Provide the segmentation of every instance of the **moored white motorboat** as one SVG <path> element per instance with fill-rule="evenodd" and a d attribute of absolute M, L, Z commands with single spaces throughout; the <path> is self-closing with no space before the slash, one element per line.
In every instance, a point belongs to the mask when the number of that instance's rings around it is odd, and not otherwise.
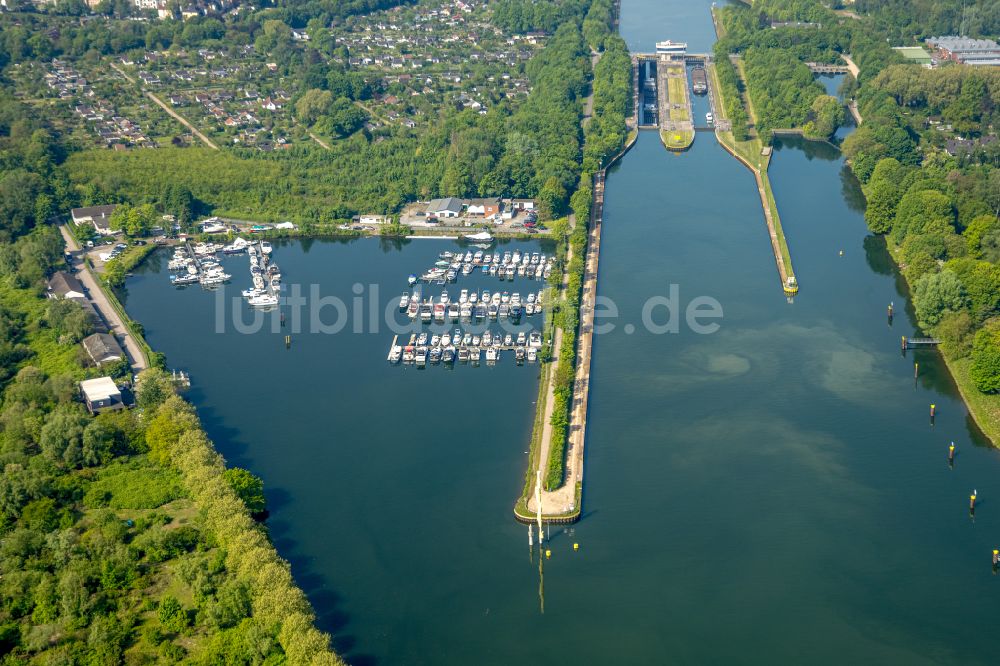
<path fill-rule="evenodd" d="M 272 307 L 278 305 L 279 301 L 278 297 L 268 293 L 264 293 L 250 298 L 248 300 L 248 304 L 254 307 Z"/>
<path fill-rule="evenodd" d="M 466 240 L 477 243 L 490 243 L 494 240 L 492 235 L 487 232 L 481 232 L 474 234 L 466 234 L 464 237 Z"/>

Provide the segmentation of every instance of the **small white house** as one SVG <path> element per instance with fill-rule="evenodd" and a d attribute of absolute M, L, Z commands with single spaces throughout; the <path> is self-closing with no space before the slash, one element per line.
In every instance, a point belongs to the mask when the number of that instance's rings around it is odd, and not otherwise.
<path fill-rule="evenodd" d="M 74 222 L 78 226 L 84 224 L 91 224 L 99 234 L 108 235 L 112 233 L 110 229 L 110 218 L 117 206 L 115 205 L 107 205 L 78 208 L 71 209 L 71 216 Z"/>

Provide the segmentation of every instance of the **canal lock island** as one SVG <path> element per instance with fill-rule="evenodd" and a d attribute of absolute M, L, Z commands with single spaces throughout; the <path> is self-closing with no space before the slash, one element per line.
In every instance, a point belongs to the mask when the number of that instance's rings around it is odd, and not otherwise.
<path fill-rule="evenodd" d="M 594 0 L 294 0 L 278 3 L 58 3 L 25 0 L 0 7 L 3 382 L 0 562 L 0 655 L 5 663 L 602 663 L 729 662 L 986 663 L 993 660 L 1000 565 L 1000 219 L 1000 22 L 989 0 L 674 2 Z"/>

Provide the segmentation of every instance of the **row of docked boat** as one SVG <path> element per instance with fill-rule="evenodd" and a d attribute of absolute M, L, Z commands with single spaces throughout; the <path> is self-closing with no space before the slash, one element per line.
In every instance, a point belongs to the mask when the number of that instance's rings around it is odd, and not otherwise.
<path fill-rule="evenodd" d="M 421 365 L 442 363 L 449 364 L 455 362 L 478 364 L 484 355 L 487 363 L 496 363 L 504 351 L 513 351 L 517 362 L 537 362 L 542 340 L 539 331 L 532 331 L 529 335 L 522 331 L 515 335 L 511 333 L 493 335 L 489 329 L 481 335 L 457 329 L 453 333 L 433 334 L 423 333 L 411 335 L 407 344 L 398 344 L 398 336 L 393 340 L 388 357 L 389 362 L 395 364 L 400 363 Z"/>
<path fill-rule="evenodd" d="M 446 290 L 442 292 L 437 300 L 431 298 L 423 299 L 419 291 L 415 291 L 412 295 L 404 291 L 399 302 L 399 307 L 411 319 L 427 323 L 434 321 L 478 320 L 519 319 L 523 314 L 532 315 L 543 312 L 543 291 L 529 292 L 523 300 L 520 293 L 477 291 L 463 289 L 457 300 L 453 301 Z"/>
<path fill-rule="evenodd" d="M 279 266 L 271 261 L 272 246 L 266 241 L 248 243 L 244 248 L 249 256 L 250 273 L 253 285 L 250 289 L 243 290 L 242 295 L 246 298 L 249 305 L 256 308 L 273 308 L 279 304 L 278 293 L 280 289 L 281 274 Z"/>
<path fill-rule="evenodd" d="M 459 275 L 468 275 L 478 269 L 483 273 L 503 279 L 512 280 L 516 277 L 524 277 L 530 279 L 545 279 L 549 277 L 554 266 L 555 258 L 541 253 L 522 252 L 518 250 L 491 253 L 478 250 L 474 252 L 470 250 L 463 254 L 459 252 L 442 252 L 434 266 L 419 275 L 411 274 L 408 279 L 411 286 L 419 281 L 443 283 L 457 281 Z"/>
<path fill-rule="evenodd" d="M 197 283 L 205 287 L 213 287 L 227 282 L 231 277 L 213 256 L 206 246 L 215 244 L 199 244 L 193 247 L 188 244 L 175 248 L 172 258 L 168 261 L 169 279 L 173 285 L 180 286 Z"/>

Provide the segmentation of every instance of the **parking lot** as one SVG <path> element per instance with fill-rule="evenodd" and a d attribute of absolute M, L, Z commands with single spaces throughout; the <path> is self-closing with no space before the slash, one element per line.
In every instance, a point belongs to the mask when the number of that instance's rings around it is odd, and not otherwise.
<path fill-rule="evenodd" d="M 545 234 L 549 233 L 548 228 L 538 222 L 536 214 L 530 211 L 522 211 L 517 215 L 509 219 L 495 220 L 476 215 L 442 218 L 429 217 L 420 210 L 415 210 L 411 208 L 403 212 L 400 219 L 401 223 L 416 230 L 427 229 L 454 231 L 461 233 L 470 233 L 484 229 L 494 233 L 502 233 L 513 234 L 530 233 Z"/>

